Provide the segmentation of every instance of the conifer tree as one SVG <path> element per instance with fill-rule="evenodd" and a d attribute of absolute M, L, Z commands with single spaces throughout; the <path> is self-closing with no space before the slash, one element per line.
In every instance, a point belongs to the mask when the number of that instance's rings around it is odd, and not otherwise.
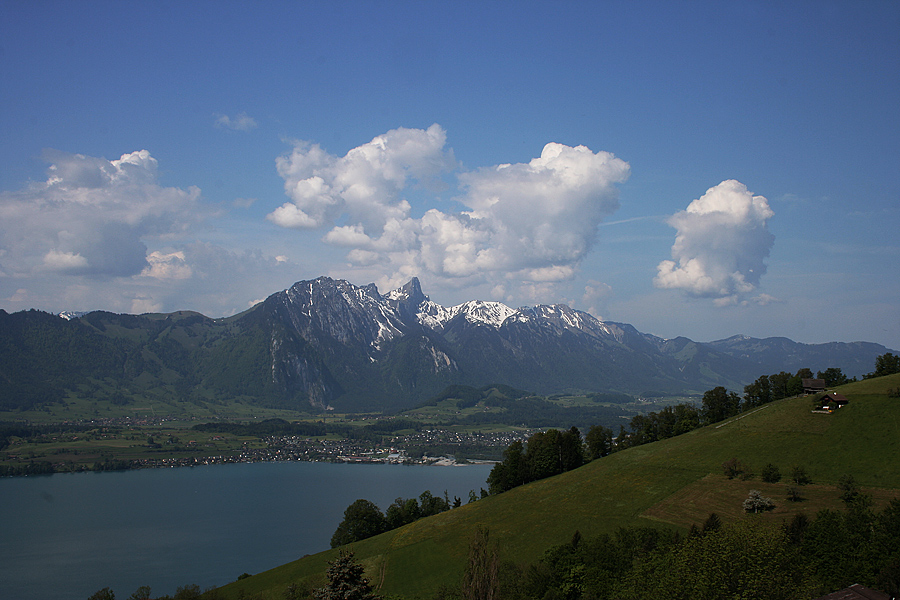
<path fill-rule="evenodd" d="M 374 594 L 367 578 L 364 577 L 364 568 L 354 560 L 354 553 L 350 551 L 341 551 L 337 559 L 328 563 L 329 567 L 326 573 L 329 581 L 326 586 L 315 591 L 314 596 L 316 600 L 381 600 L 380 596 Z"/>

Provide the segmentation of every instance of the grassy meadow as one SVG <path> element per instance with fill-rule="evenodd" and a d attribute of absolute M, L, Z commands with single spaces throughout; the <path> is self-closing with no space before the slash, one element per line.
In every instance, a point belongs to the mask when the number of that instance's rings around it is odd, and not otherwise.
<path fill-rule="evenodd" d="M 778 401 L 731 419 L 677 437 L 621 451 L 564 474 L 516 488 L 351 545 L 380 594 L 429 599 L 441 585 L 459 583 L 470 538 L 477 525 L 487 526 L 500 545 L 502 559 L 523 562 L 537 561 L 548 547 L 569 541 L 576 530 L 586 537 L 611 532 L 624 525 L 653 525 L 684 530 L 715 512 L 726 520 L 762 517 L 779 522 L 801 512 L 812 515 L 822 508 L 841 508 L 837 484 L 842 475 L 851 474 L 879 507 L 900 494 L 900 399 L 887 396 L 889 389 L 900 388 L 900 374 L 849 384 L 838 389 L 850 399 L 850 404 L 830 414 L 812 413 L 812 397 L 797 397 Z M 280 600 L 291 582 L 309 589 L 322 586 L 327 562 L 338 553 L 330 549 L 219 588 L 220 597 L 235 598 L 246 596 Z M 740 505 L 752 488 L 775 500 L 775 512 L 751 517 L 744 515 Z M 785 498 L 791 469 L 802 465 L 813 482 L 800 488 L 802 501 L 792 503 Z M 758 475 L 749 480 L 725 478 L 721 463 L 736 457 Z M 778 467 L 784 479 L 775 485 L 761 482 L 758 474 L 768 462 Z"/>

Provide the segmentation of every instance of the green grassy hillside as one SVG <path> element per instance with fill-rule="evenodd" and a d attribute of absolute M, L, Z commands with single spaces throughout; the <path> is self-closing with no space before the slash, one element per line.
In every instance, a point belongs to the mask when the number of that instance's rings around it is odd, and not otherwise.
<path fill-rule="evenodd" d="M 888 389 L 900 388 L 900 374 L 851 384 L 838 389 L 850 399 L 849 405 L 831 414 L 812 413 L 812 398 L 800 397 L 775 402 L 727 421 L 674 438 L 622 451 L 558 476 L 532 483 L 352 545 L 380 594 L 430 598 L 441 584 L 458 583 L 471 534 L 478 525 L 485 525 L 500 543 L 502 558 L 522 562 L 536 561 L 549 546 L 569 541 L 576 530 L 589 537 L 628 525 L 651 525 L 682 528 L 701 522 L 714 510 L 726 519 L 741 518 L 741 503 L 750 489 L 759 489 L 776 501 L 777 509 L 762 518 L 780 520 L 799 512 L 814 514 L 819 508 L 841 508 L 836 485 L 841 476 L 850 473 L 879 506 L 900 495 L 900 398 L 888 397 Z M 332 550 L 304 558 L 218 589 L 221 597 L 234 598 L 244 595 L 278 600 L 291 582 L 311 589 L 323 585 L 326 564 L 338 551 Z M 726 479 L 721 464 L 735 457 L 758 473 L 768 462 L 777 466 L 785 478 L 778 484 L 765 484 L 757 477 L 747 481 Z M 788 476 L 794 466 L 804 466 L 813 483 L 802 487 L 802 502 L 787 502 Z"/>

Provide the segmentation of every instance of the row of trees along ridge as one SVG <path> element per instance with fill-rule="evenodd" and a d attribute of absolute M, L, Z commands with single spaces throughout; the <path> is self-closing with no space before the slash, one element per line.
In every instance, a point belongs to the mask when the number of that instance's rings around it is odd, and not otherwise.
<path fill-rule="evenodd" d="M 770 375 L 764 375 L 745 387 L 743 398 L 721 386 L 707 391 L 703 394 L 700 407 L 687 403 L 668 406 L 659 411 L 634 416 L 627 427 L 622 425 L 617 436 L 608 428 L 597 425 L 590 427 L 582 442 L 580 431 L 574 427 L 565 432 L 552 429 L 532 435 L 524 444 L 517 440 L 505 450 L 503 461 L 494 466 L 488 478 L 490 494 L 501 493 L 519 485 L 561 473 L 581 466 L 584 462 L 600 458 L 613 452 L 679 435 L 701 427 L 726 420 L 743 412 L 777 400 L 798 395 L 803 392 L 803 379 L 823 379 L 827 388 L 857 380 L 847 378 L 840 368 L 831 367 L 814 375 L 810 368 L 800 368 L 795 375 L 784 371 Z M 864 377 L 869 378 L 900 372 L 900 357 L 887 353 L 877 357 L 875 370 Z"/>

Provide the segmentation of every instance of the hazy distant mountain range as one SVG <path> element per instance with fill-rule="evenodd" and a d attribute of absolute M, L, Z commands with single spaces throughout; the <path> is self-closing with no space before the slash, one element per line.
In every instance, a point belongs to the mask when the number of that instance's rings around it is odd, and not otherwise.
<path fill-rule="evenodd" d="M 400 288 L 381 295 L 373 284 L 360 287 L 344 281 L 322 277 L 300 282 L 236 316 L 215 320 L 187 310 L 169 314 L 125 315 L 103 312 L 51 314 L 36 311 L 0 312 L 0 407 L 15 408 L 55 401 L 69 393 L 122 404 L 152 399 L 218 403 L 236 401 L 302 409 L 389 410 L 411 407 L 451 384 L 485 385 L 498 382 L 539 394 L 612 391 L 637 394 L 697 393 L 719 385 L 738 391 L 761 375 L 807 367 L 815 371 L 838 366 L 850 377 L 873 370 L 875 357 L 890 350 L 872 342 L 801 344 L 785 338 L 756 339 L 740 336 L 703 344 L 684 338 L 664 339 L 637 331 L 632 325 L 603 321 L 563 304 L 514 309 L 497 302 L 472 301 L 448 308 L 430 301 L 415 278 Z"/>

